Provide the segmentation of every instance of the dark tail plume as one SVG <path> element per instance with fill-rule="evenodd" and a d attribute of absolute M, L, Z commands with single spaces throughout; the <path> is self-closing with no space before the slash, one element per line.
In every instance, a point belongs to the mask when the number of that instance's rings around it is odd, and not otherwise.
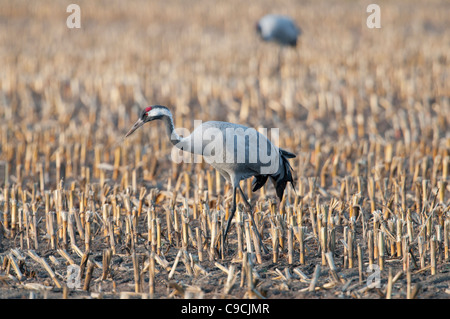
<path fill-rule="evenodd" d="M 292 176 L 293 170 L 287 158 L 292 158 L 296 157 L 296 155 L 280 148 L 280 166 L 276 174 L 268 175 L 256 175 L 253 184 L 253 192 L 254 192 L 261 188 L 266 182 L 269 175 L 275 187 L 277 195 L 281 202 L 283 198 L 284 191 L 288 182 L 295 188 L 295 184 Z"/>

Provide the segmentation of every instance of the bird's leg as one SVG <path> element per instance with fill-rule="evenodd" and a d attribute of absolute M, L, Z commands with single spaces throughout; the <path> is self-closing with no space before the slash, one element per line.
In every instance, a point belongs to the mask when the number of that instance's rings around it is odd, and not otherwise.
<path fill-rule="evenodd" d="M 276 54 L 276 65 L 274 62 L 274 66 L 273 64 L 272 69 L 271 75 L 274 77 L 275 77 L 279 78 L 280 70 L 280 49 L 278 46 Z M 275 62 L 275 56 L 274 56 L 272 61 L 274 61 Z"/>
<path fill-rule="evenodd" d="M 225 240 L 233 218 L 236 210 L 236 195 L 237 187 L 234 187 L 233 190 L 233 200 L 230 215 L 228 219 L 227 224 L 225 231 L 223 235 L 223 244 L 225 244 Z"/>
<path fill-rule="evenodd" d="M 295 50 L 297 63 L 295 64 L 300 65 L 301 59 L 299 52 L 299 50 Z"/>
<path fill-rule="evenodd" d="M 239 187 L 238 185 L 241 194 L 245 202 L 249 208 L 250 212 L 250 216 L 252 220 L 252 222 L 255 232 L 257 235 L 261 245 L 264 251 L 264 253 L 268 254 L 268 251 L 263 242 L 262 239 L 261 234 L 260 236 L 259 232 L 256 227 L 256 224 L 253 217 L 253 209 L 242 189 L 239 184 Z"/>
<path fill-rule="evenodd" d="M 281 74 L 282 60 L 282 47 L 280 46 L 278 46 L 278 61 L 277 68 L 278 74 Z"/>
<path fill-rule="evenodd" d="M 249 202 L 245 194 L 240 186 L 239 185 L 239 190 L 246 204 L 250 210 L 251 212 L 253 209 L 253 208 L 251 204 Z"/>
<path fill-rule="evenodd" d="M 279 87 L 282 88 L 282 78 L 283 58 L 284 46 L 278 46 L 278 57 L 277 74 Z"/>

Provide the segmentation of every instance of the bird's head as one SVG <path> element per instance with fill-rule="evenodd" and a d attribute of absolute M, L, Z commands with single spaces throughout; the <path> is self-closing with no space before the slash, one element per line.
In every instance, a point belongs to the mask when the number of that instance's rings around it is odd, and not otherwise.
<path fill-rule="evenodd" d="M 142 110 L 140 114 L 139 118 L 125 136 L 126 137 L 130 136 L 131 134 L 146 123 L 155 120 L 160 119 L 165 116 L 170 116 L 170 112 L 165 106 L 157 105 L 152 105 L 154 106 L 149 106 Z"/>
<path fill-rule="evenodd" d="M 262 34 L 262 30 L 261 26 L 259 22 L 258 21 L 255 25 L 255 29 L 257 34 L 261 36 Z"/>

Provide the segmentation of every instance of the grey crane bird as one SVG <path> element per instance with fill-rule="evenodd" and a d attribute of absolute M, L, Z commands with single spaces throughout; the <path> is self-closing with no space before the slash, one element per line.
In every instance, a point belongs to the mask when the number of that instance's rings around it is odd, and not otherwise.
<path fill-rule="evenodd" d="M 224 243 L 236 209 L 236 194 L 238 189 L 251 212 L 252 207 L 240 186 L 240 181 L 254 176 L 253 191 L 260 189 L 270 177 L 275 187 L 278 198 L 282 201 L 284 190 L 289 181 L 294 188 L 293 171 L 288 160 L 296 155 L 275 146 L 265 136 L 254 129 L 241 125 L 227 122 L 213 121 L 205 122 L 197 126 L 189 136 L 181 137 L 175 131 L 172 114 L 166 106 L 154 105 L 146 108 L 142 111 L 137 121 L 128 132 L 125 137 L 130 135 L 145 123 L 155 120 L 162 120 L 165 124 L 171 143 L 178 149 L 192 153 L 202 155 L 204 160 L 211 165 L 232 185 L 233 199 L 229 218 L 223 236 Z M 256 230 L 261 243 L 262 239 Z M 262 243 L 264 251 L 268 251 Z M 253 220 L 252 213 L 249 214 Z"/>
<path fill-rule="evenodd" d="M 265 41 L 271 41 L 276 42 L 284 46 L 284 45 L 296 47 L 297 43 L 297 39 L 301 32 L 300 28 L 296 26 L 296 25 L 292 19 L 286 16 L 273 14 L 268 14 L 263 17 L 257 22 L 256 27 L 257 31 L 261 37 Z"/>

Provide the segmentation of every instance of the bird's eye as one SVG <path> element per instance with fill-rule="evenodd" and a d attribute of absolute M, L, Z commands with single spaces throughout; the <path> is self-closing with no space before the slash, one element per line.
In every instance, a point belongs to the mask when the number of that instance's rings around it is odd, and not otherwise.
<path fill-rule="evenodd" d="M 143 120 L 147 118 L 148 116 L 149 118 L 149 113 L 152 109 L 152 107 L 148 107 L 144 109 L 141 114 L 141 119 Z"/>
<path fill-rule="evenodd" d="M 148 115 L 146 111 L 145 110 L 141 113 L 140 117 L 142 120 L 146 119 Z"/>

